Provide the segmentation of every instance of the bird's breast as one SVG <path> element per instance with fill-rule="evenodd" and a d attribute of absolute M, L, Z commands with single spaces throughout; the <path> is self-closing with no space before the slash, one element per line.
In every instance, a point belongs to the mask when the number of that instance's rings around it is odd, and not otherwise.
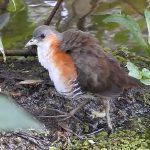
<path fill-rule="evenodd" d="M 51 79 L 54 83 L 56 90 L 61 94 L 66 95 L 70 95 L 71 92 L 73 88 L 72 83 L 72 81 L 76 80 L 77 76 L 76 68 L 72 59 L 71 56 L 70 56 L 64 52 L 60 51 L 62 50 L 51 50 L 51 52 L 45 51 L 44 52 L 40 51 L 38 53 L 38 57 L 39 61 L 43 67 L 47 69 L 49 73 L 49 75 Z"/>
<path fill-rule="evenodd" d="M 57 91 L 58 92 L 61 94 L 70 92 L 69 91 L 69 86 L 68 88 L 67 84 L 65 84 L 61 74 L 61 72 L 58 67 L 54 65 L 56 64 L 51 63 L 51 65 L 49 67 L 48 72 L 49 70 L 49 75 L 54 84 L 55 87 Z"/>

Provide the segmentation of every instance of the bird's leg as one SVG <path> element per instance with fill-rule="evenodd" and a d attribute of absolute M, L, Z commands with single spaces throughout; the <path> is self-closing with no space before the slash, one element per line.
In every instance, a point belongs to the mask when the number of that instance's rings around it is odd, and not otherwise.
<path fill-rule="evenodd" d="M 39 116 L 37 117 L 44 118 L 57 118 L 58 119 L 59 117 L 59 121 L 63 121 L 68 119 L 72 117 L 82 123 L 81 119 L 80 121 L 75 115 L 74 117 L 75 113 L 76 113 L 90 101 L 91 101 L 91 99 L 87 99 L 85 100 L 76 108 L 72 110 L 68 113 L 55 109 L 49 109 L 55 111 L 61 114 L 62 115 L 50 116 Z"/>
<path fill-rule="evenodd" d="M 106 97 L 104 98 L 102 98 L 102 100 L 105 110 L 107 123 L 108 127 L 109 133 L 111 133 L 113 129 L 110 116 L 110 103 L 109 102 L 110 98 Z"/>
<path fill-rule="evenodd" d="M 38 117 L 47 118 L 59 118 L 59 121 L 63 121 L 68 119 L 72 117 L 77 120 L 81 122 L 81 120 L 80 120 L 75 116 L 74 115 L 89 102 L 93 100 L 102 100 L 104 108 L 105 108 L 106 118 L 109 131 L 109 135 L 111 133 L 113 129 L 110 116 L 110 105 L 109 101 L 110 99 L 109 97 L 101 96 L 94 96 L 93 98 L 93 95 L 83 95 L 82 98 L 85 99 L 79 106 L 68 113 L 66 113 L 56 109 L 50 109 L 56 111 L 62 115 L 52 116 L 40 116 Z"/>
<path fill-rule="evenodd" d="M 74 116 L 76 112 L 77 112 L 83 107 L 90 101 L 91 101 L 91 99 L 87 99 L 85 100 L 77 107 L 68 113 L 67 117 L 62 119 L 61 118 L 61 122 L 63 120 L 69 119 L 69 118 Z"/>
<path fill-rule="evenodd" d="M 106 115 L 107 124 L 108 128 L 108 134 L 110 134 L 113 130 L 113 129 L 110 116 L 110 102 L 109 104 L 110 99 L 109 97 L 101 96 L 100 95 L 101 100 L 102 100 Z M 60 120 L 65 120 L 71 117 L 76 117 L 74 116 L 76 112 L 77 114 L 77 110 L 78 111 L 82 108 L 90 101 L 96 99 L 94 98 L 98 99 L 98 97 L 93 98 L 93 95 L 89 95 L 91 96 L 87 95 L 87 96 L 83 95 L 82 97 L 86 98 L 85 99 L 79 106 L 71 111 L 66 115 L 68 116 Z"/>

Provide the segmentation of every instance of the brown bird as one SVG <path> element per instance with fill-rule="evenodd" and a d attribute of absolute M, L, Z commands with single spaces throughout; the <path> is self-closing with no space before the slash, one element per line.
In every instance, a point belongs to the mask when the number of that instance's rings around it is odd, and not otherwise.
<path fill-rule="evenodd" d="M 47 69 L 50 77 L 53 82 L 57 92 L 65 96 L 69 97 L 78 98 L 83 97 L 84 93 L 82 92 L 89 92 L 97 95 L 101 95 L 106 111 L 106 115 L 108 127 L 111 131 L 112 125 L 110 120 L 109 109 L 110 109 L 108 97 L 118 94 L 125 89 L 129 88 L 135 85 L 135 81 L 130 77 L 128 76 L 126 72 L 122 70 L 119 63 L 112 55 L 105 53 L 98 43 L 96 39 L 89 33 L 75 30 L 68 30 L 62 33 L 57 32 L 54 28 L 44 25 L 37 27 L 33 33 L 33 37 L 26 45 L 26 47 L 33 45 L 37 45 L 37 52 L 39 61 L 43 67 Z M 68 114 L 68 118 L 73 115 L 87 103 L 85 100 L 80 106 L 72 111 Z"/>

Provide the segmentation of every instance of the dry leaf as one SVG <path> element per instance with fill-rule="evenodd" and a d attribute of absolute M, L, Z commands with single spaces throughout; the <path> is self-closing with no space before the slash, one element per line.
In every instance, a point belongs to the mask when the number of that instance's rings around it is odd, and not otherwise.
<path fill-rule="evenodd" d="M 43 80 L 25 80 L 24 81 L 20 81 L 20 82 L 16 84 L 18 85 L 31 85 L 38 84 L 43 82 Z"/>
<path fill-rule="evenodd" d="M 92 140 L 88 140 L 88 141 L 90 144 L 94 144 L 96 143 Z"/>
<path fill-rule="evenodd" d="M 92 115 L 91 113 L 92 118 L 98 118 L 98 117 L 102 118 L 106 116 L 106 113 L 105 112 L 93 111 L 92 110 Z"/>
<path fill-rule="evenodd" d="M 9 94 L 9 95 L 14 97 L 17 96 L 21 96 L 21 94 L 22 93 L 18 92 L 11 91 Z"/>

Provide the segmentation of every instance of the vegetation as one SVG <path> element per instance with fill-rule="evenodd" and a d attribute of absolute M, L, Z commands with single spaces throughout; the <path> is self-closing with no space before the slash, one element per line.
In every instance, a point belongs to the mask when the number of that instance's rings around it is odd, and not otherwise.
<path fill-rule="evenodd" d="M 134 131 L 128 130 L 123 130 L 121 131 L 117 131 L 117 133 L 113 134 L 108 138 L 105 132 L 101 132 L 101 133 L 94 137 L 92 137 L 88 139 L 80 141 L 80 140 L 73 139 L 71 143 L 68 141 L 64 143 L 66 144 L 58 144 L 57 147 L 69 149 L 73 149 L 80 150 L 78 149 L 88 150 L 86 149 L 93 150 L 91 149 L 98 150 L 112 150 L 110 149 L 117 150 L 131 150 L 129 149 L 136 150 L 148 150 L 149 148 L 150 141 L 149 139 L 145 139 L 145 135 L 143 134 L 141 135 Z M 54 146 L 53 146 L 49 148 L 51 149 L 49 150 L 59 150 L 59 148 L 57 148 Z M 55 143 L 54 145 L 56 145 Z"/>
<path fill-rule="evenodd" d="M 150 57 L 150 45 L 149 47 L 150 41 L 150 11 L 146 10 L 145 11 L 145 17 L 147 25 L 148 31 L 148 44 L 144 39 L 138 23 L 134 20 L 134 18 L 128 15 L 127 16 L 120 14 L 114 14 L 110 16 L 105 19 L 104 20 L 105 23 L 111 22 L 115 22 L 126 28 L 129 32 L 132 37 L 133 41 L 134 39 L 136 43 L 143 48 L 148 57 Z M 150 71 L 148 69 L 144 68 L 140 71 L 137 66 L 130 62 L 127 62 L 127 67 L 129 71 L 129 75 L 139 80 L 144 84 L 146 85 L 150 85 Z"/>

